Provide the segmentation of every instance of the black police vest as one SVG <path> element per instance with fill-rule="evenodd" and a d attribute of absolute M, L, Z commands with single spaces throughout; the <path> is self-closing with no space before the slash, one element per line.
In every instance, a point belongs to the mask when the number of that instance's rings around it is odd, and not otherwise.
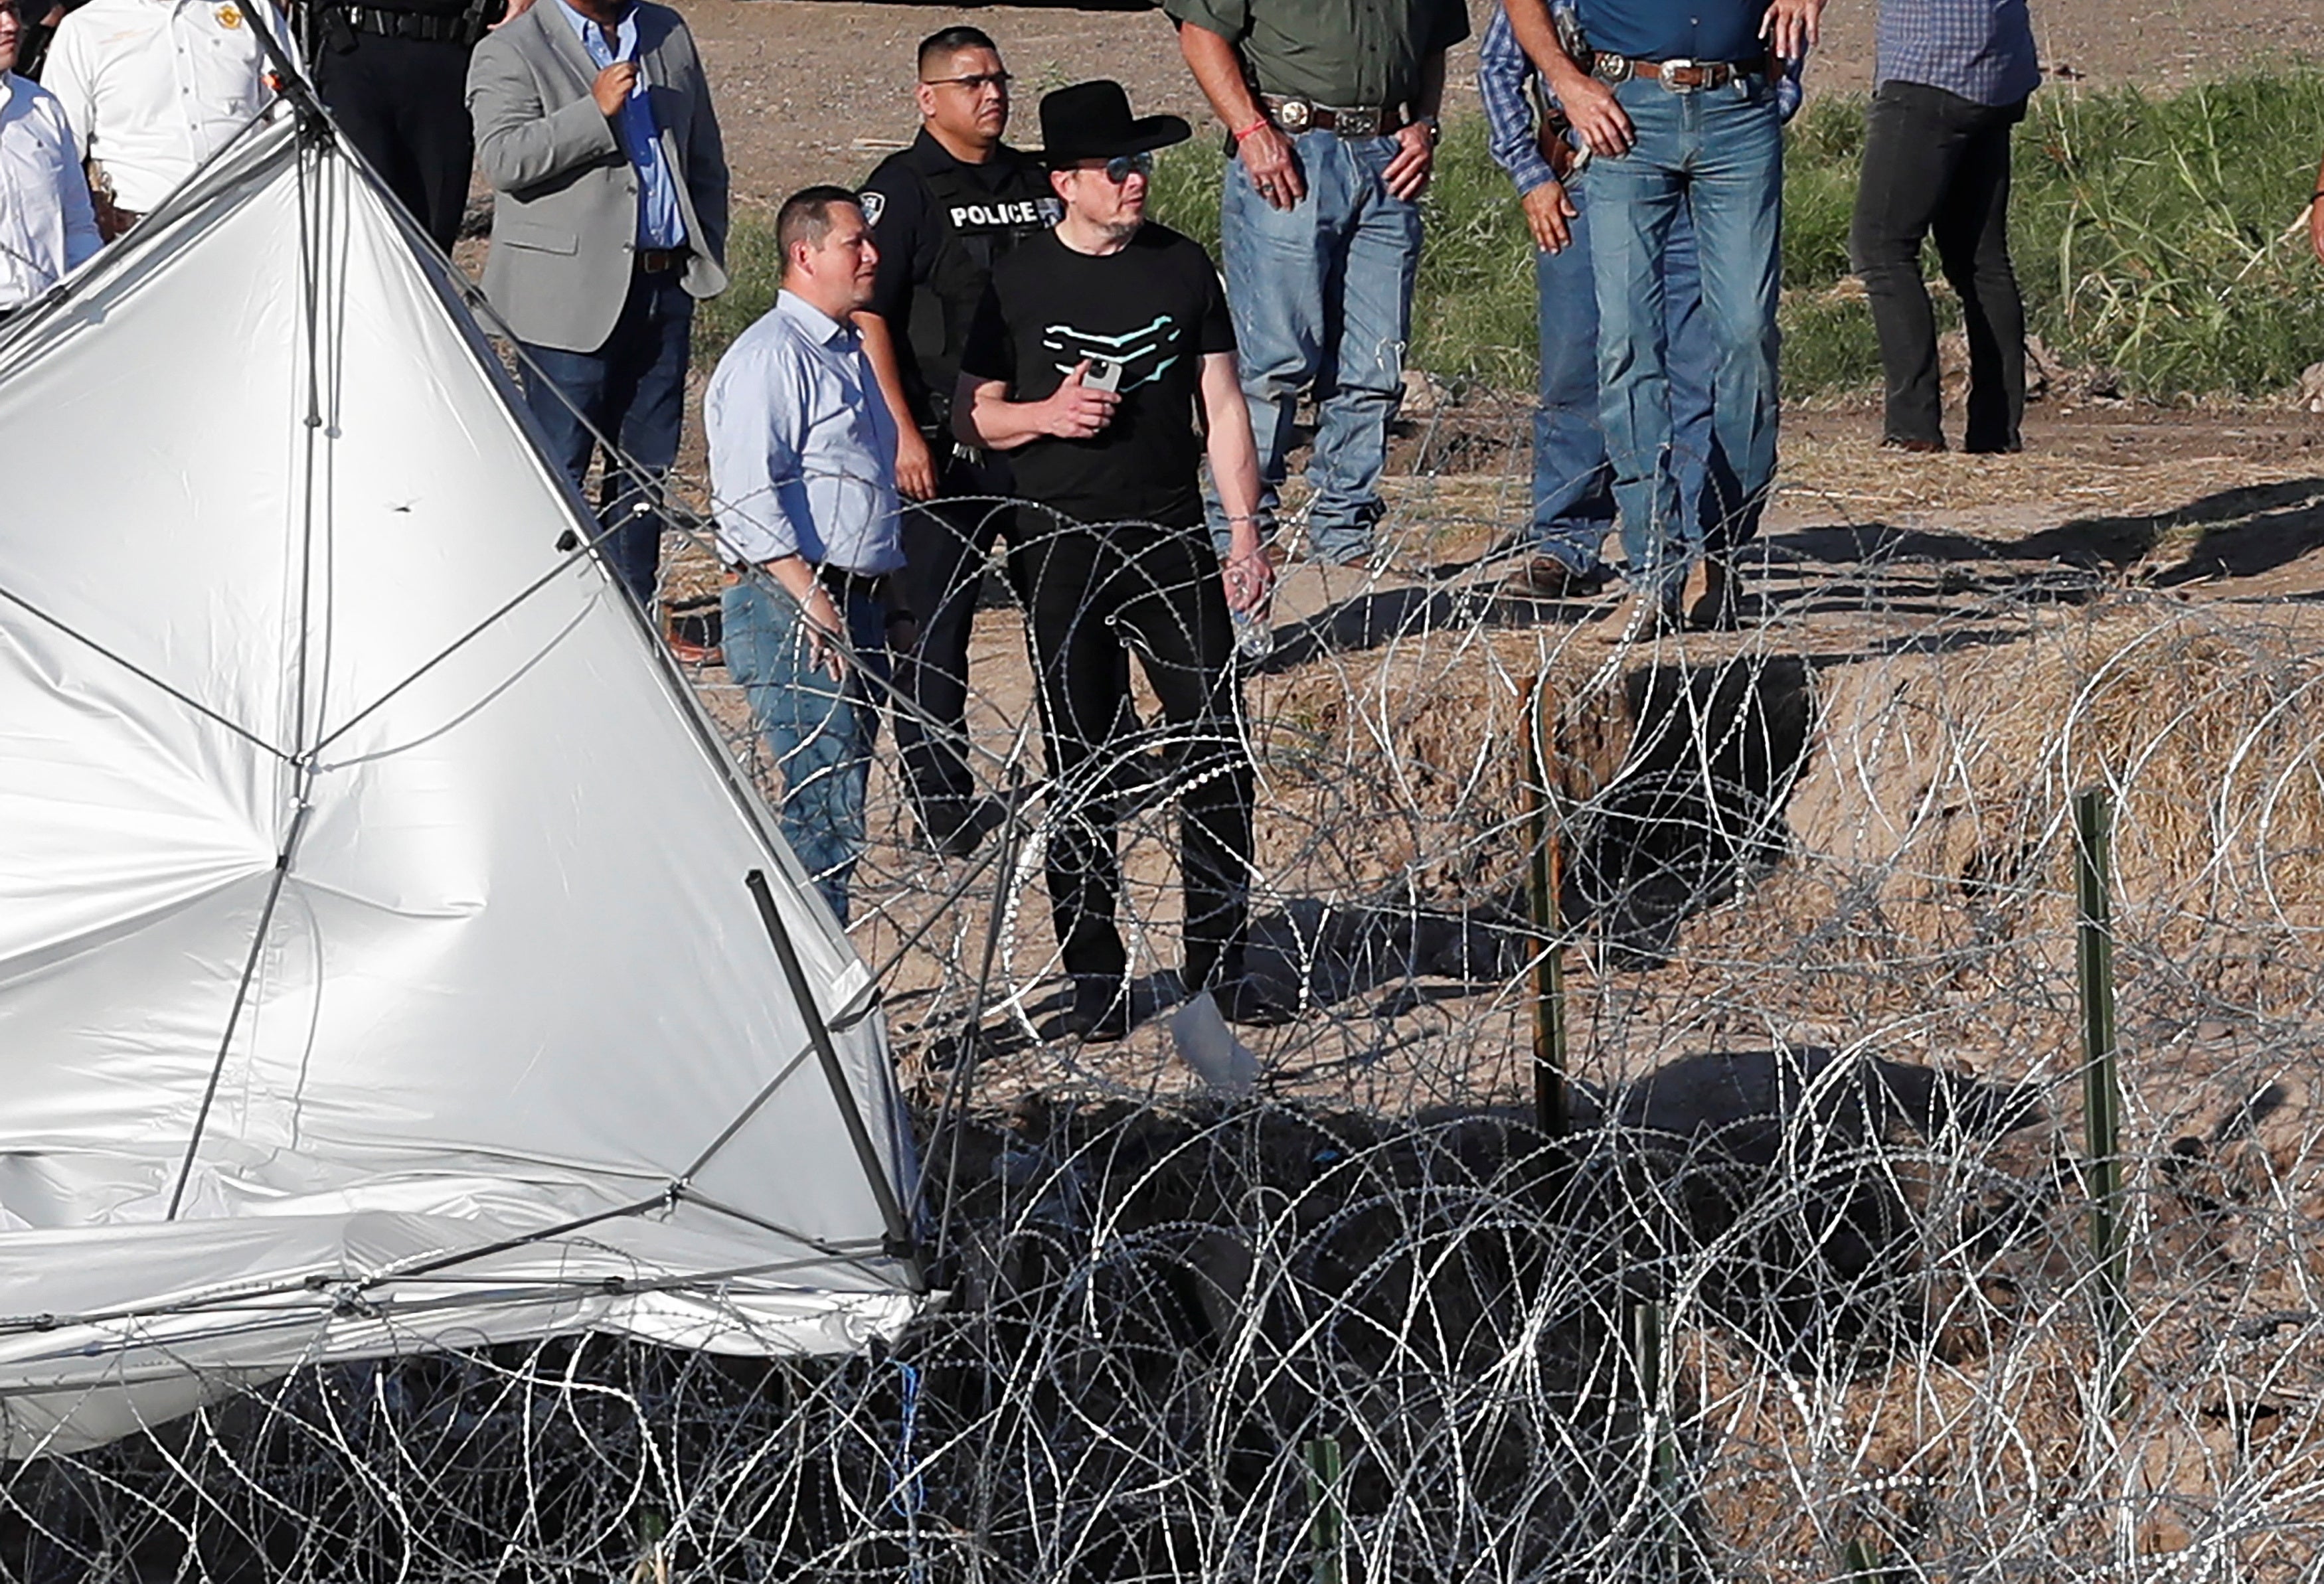
<path fill-rule="evenodd" d="M 1062 213 L 1044 168 L 1020 160 L 998 184 L 989 186 L 954 161 L 933 171 L 913 164 L 927 198 L 927 223 L 935 227 L 939 239 L 929 277 L 913 295 L 906 333 L 928 399 L 929 417 L 941 424 L 946 415 L 970 327 L 995 262 L 1019 242 L 1050 228 Z"/>

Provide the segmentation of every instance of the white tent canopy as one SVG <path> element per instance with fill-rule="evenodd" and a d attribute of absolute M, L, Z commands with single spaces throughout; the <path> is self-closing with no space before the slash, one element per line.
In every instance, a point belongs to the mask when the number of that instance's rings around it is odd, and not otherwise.
<path fill-rule="evenodd" d="M 456 284 L 325 127 L 286 117 L 250 134 L 75 283 L 0 334 L 0 433 L 14 461 L 0 525 L 0 1456 L 86 1447 L 301 1363 L 595 1330 L 739 1353 L 844 1350 L 909 1319 L 918 1281 L 899 1239 L 911 1156 L 868 977 L 632 607 L 593 556 L 569 549 L 593 525 L 535 447 Z M 821 1054 L 744 876 L 761 870 L 831 1045 Z"/>

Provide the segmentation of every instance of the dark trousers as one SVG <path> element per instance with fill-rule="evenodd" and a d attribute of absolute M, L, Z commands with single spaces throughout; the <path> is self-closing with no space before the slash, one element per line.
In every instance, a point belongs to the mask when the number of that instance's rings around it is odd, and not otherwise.
<path fill-rule="evenodd" d="M 636 276 L 613 332 L 598 349 L 579 353 L 527 344 L 520 373 L 529 410 L 545 434 L 550 457 L 581 490 L 597 444 L 592 428 L 617 445 L 632 466 L 606 466 L 601 481 L 598 517 L 607 530 L 600 548 L 618 577 L 642 606 L 655 595 L 663 520 L 660 504 L 662 483 L 675 459 L 681 433 L 693 303 L 676 269 Z"/>
<path fill-rule="evenodd" d="M 344 51 L 327 39 L 317 52 L 313 69 L 318 95 L 355 147 L 447 253 L 456 238 L 467 196 L 473 155 L 473 130 L 464 97 L 471 49 L 460 42 L 400 39 L 349 30 L 338 33 Z"/>
<path fill-rule="evenodd" d="M 906 566 L 899 579 L 901 604 L 918 619 L 918 641 L 899 668 L 897 687 L 908 708 L 896 712 L 897 736 L 917 814 L 930 836 L 942 841 L 968 817 L 980 794 L 970 761 L 965 714 L 969 648 L 988 559 L 997 536 L 1014 543 L 1016 509 L 1004 503 L 1014 492 L 1013 474 L 1004 457 L 990 456 L 973 461 L 949 452 L 950 441 L 941 436 L 930 442 L 945 459 L 939 472 L 939 498 L 930 502 L 907 505 L 901 524 Z"/>
<path fill-rule="evenodd" d="M 1966 448 L 1972 451 L 2017 450 L 2025 389 L 2024 310 L 2007 247 L 2011 128 L 2024 116 L 2024 102 L 1988 107 L 1932 87 L 1892 80 L 1879 87 L 1869 109 L 1861 180 L 1851 224 L 1851 253 L 1867 290 L 1882 355 L 1886 385 L 1885 438 L 1920 445 L 1941 444 L 1940 380 L 1932 311 L 1920 266 L 1923 238 L 1932 235 L 1943 272 L 1960 299 L 1970 362 Z"/>
<path fill-rule="evenodd" d="M 1031 595 L 1030 629 L 1053 789 L 1047 880 L 1065 968 L 1079 981 L 1120 981 L 1128 959 L 1115 920 L 1121 881 L 1111 781 L 1122 760 L 1152 745 L 1139 737 L 1159 735 L 1179 794 L 1181 863 L 1185 892 L 1185 975 L 1190 990 L 1241 974 L 1252 840 L 1253 772 L 1240 735 L 1230 619 L 1214 554 L 1197 518 L 1179 529 L 1123 524 L 1094 530 L 1066 526 L 1031 537 L 1020 553 Z M 1137 653 L 1166 719 L 1158 732 L 1127 734 L 1126 650 Z M 1027 511 L 1031 526 L 1051 520 L 1045 512 Z"/>

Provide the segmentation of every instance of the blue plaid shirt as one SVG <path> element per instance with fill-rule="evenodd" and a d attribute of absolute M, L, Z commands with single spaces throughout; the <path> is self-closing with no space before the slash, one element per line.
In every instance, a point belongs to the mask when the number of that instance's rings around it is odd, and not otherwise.
<path fill-rule="evenodd" d="M 1554 107 L 1558 102 L 1518 42 L 1503 8 L 1496 4 L 1480 47 L 1476 73 L 1478 88 L 1487 119 L 1489 152 L 1508 174 L 1521 196 L 1554 179 L 1537 143 L 1536 112 L 1529 95 L 1537 95 L 1543 107 Z M 1788 122 L 1801 105 L 1803 60 L 1788 60 L 1784 76 L 1777 84 L 1778 104 L 1783 119 Z"/>
<path fill-rule="evenodd" d="M 2025 99 L 2039 85 L 2042 75 L 2025 0 L 1881 0 L 1877 19 L 1876 86 L 1898 80 L 1940 88 L 1980 105 L 2001 107 Z"/>

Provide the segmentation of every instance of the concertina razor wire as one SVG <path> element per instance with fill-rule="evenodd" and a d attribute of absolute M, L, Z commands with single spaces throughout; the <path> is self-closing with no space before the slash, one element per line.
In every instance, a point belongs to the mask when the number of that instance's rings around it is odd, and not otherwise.
<path fill-rule="evenodd" d="M 980 787 L 1017 812 L 967 861 L 927 848 L 883 728 L 851 934 L 880 977 L 924 1153 L 920 1222 L 946 1300 L 890 1349 L 835 1362 L 733 1359 L 587 1338 L 295 1371 L 107 1448 L 0 1469 L 0 1578 L 1159 1579 L 2324 1579 L 2324 1310 L 2317 1073 L 2324 790 L 2310 607 L 2179 596 L 2191 561 L 2120 569 L 2070 546 L 1852 521 L 1837 501 L 1810 499 L 1741 555 L 1753 607 L 1742 631 L 1620 646 L 1596 636 L 1593 607 L 1505 593 L 1524 459 L 1486 440 L 1480 471 L 1399 477 L 1371 565 L 1286 568 L 1269 656 L 1244 672 L 1239 731 L 1257 771 L 1250 965 L 1299 1015 L 1254 1032 L 1255 1086 L 1206 1084 L 1173 1042 L 1183 741 L 1142 687 L 1101 773 L 1060 786 L 1046 778 L 1019 590 L 980 559 L 968 750 Z M 2115 806 L 2112 936 L 2119 992 L 2124 1320 L 2110 1328 L 2108 1262 L 2090 1246 L 2071 800 L 2098 785 Z M 1063 994 L 1041 857 L 1064 821 L 1120 825 L 1121 922 L 1148 1019 L 1119 1045 L 1043 1038 Z M 1536 1106 L 1536 994 L 1550 950 L 1563 967 L 1569 1113 L 1546 1130 Z M 700 520 L 669 540 L 663 605 L 699 624 L 717 580 Z M 713 662 L 688 677 L 771 798 L 781 786 L 732 680 Z M 1529 917 L 1528 736 L 1558 856 L 1554 929 Z M 1520 432 L 1516 408 L 1464 418 L 1486 435 Z"/>

